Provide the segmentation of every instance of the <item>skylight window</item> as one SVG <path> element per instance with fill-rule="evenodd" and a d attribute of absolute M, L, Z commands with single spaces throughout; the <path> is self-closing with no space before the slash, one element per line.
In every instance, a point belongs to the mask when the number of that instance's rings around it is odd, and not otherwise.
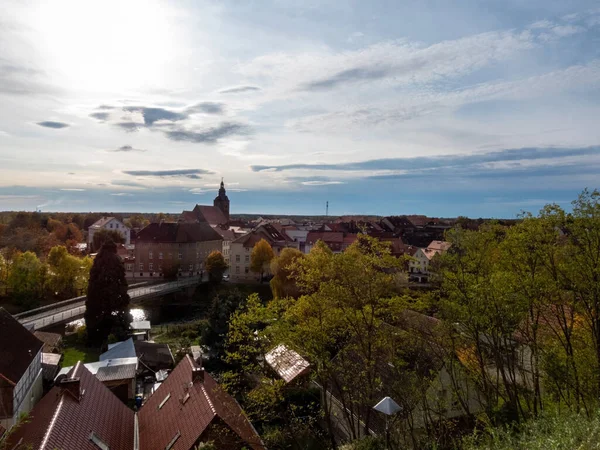
<path fill-rule="evenodd" d="M 165 448 L 165 450 L 170 450 L 174 445 L 181 435 L 182 434 L 178 431 L 177 433 Z"/>
<path fill-rule="evenodd" d="M 99 449 L 104 450 L 110 450 L 109 446 L 105 442 L 101 440 L 101 438 L 92 431 L 89 437 L 90 441 L 92 441 Z"/>
<path fill-rule="evenodd" d="M 158 407 L 159 411 L 166 403 L 169 399 L 171 395 L 170 392 L 163 400 L 159 405 Z"/>

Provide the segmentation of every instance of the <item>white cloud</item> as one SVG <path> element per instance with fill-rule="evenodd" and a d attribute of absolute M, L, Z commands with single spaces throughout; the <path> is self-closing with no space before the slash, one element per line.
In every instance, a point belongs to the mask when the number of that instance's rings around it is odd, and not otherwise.
<path fill-rule="evenodd" d="M 334 185 L 345 184 L 344 182 L 340 181 L 328 181 L 312 180 L 308 180 L 310 181 L 305 181 L 301 182 L 302 185 L 309 186 L 319 186 Z"/>

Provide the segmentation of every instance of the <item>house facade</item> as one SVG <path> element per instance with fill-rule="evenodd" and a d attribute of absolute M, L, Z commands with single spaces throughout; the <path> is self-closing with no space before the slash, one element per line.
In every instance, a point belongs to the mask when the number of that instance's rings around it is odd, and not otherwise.
<path fill-rule="evenodd" d="M 24 327 L 5 310 L 0 307 L 0 348 L 10 350 L 3 353 L 0 363 L 0 426 L 8 430 L 17 422 L 21 414 L 29 412 L 43 395 L 42 359 L 43 343 Z"/>
<path fill-rule="evenodd" d="M 431 274 L 430 271 L 430 264 L 435 257 L 442 254 L 450 248 L 450 243 L 443 241 L 432 241 L 427 248 L 420 248 L 414 253 L 413 258 L 409 263 L 409 280 L 417 282 L 424 283 L 428 282 Z"/>
<path fill-rule="evenodd" d="M 93 241 L 93 237 L 95 233 L 103 229 L 113 231 L 117 231 L 124 239 L 124 245 L 130 245 L 131 241 L 130 233 L 130 229 L 124 225 L 121 221 L 113 217 L 104 217 L 88 227 L 88 247 L 90 247 Z"/>
<path fill-rule="evenodd" d="M 135 251 L 135 263 L 131 266 L 126 264 L 126 271 L 131 271 L 136 277 L 145 278 L 161 278 L 174 272 L 182 276 L 200 275 L 203 271 L 206 258 L 212 251 L 222 251 L 222 237 L 207 222 L 195 223 L 163 223 L 150 224 L 138 233 Z"/>
<path fill-rule="evenodd" d="M 251 254 L 254 247 L 261 239 L 265 239 L 271 246 L 276 257 L 279 255 L 284 248 L 299 248 L 299 243 L 294 241 L 286 234 L 279 231 L 271 224 L 264 224 L 259 226 L 247 234 L 242 236 L 231 242 L 230 249 L 230 265 L 229 272 L 232 280 L 241 281 L 252 281 L 257 280 L 258 275 L 250 270 L 251 258 Z M 267 268 L 266 275 L 271 274 Z"/>

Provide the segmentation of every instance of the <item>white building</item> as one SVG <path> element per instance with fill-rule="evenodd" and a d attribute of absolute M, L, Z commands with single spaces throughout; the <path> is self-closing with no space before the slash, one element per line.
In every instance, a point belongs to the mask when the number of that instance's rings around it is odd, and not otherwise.
<path fill-rule="evenodd" d="M 130 229 L 124 225 L 121 221 L 113 217 L 103 217 L 88 228 L 88 248 L 92 243 L 94 234 L 98 231 L 104 229 L 112 231 L 116 231 L 123 236 L 125 245 L 130 245 Z"/>
<path fill-rule="evenodd" d="M 0 361 L 0 426 L 7 430 L 14 426 L 21 415 L 30 411 L 42 396 L 43 390 L 42 367 L 42 355 L 43 343 L 22 325 L 5 310 L 0 307 L 0 349 L 2 349 Z"/>
<path fill-rule="evenodd" d="M 450 248 L 451 244 L 444 241 L 432 241 L 427 248 L 419 248 L 413 256 L 413 258 L 409 263 L 409 277 L 411 281 L 414 281 L 426 283 L 429 279 L 430 273 L 430 263 L 436 255 L 442 254 Z"/>

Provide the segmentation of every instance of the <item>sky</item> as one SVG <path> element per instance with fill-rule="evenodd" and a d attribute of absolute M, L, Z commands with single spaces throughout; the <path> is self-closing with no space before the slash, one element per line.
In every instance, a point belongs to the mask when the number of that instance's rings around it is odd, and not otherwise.
<path fill-rule="evenodd" d="M 220 182 L 224 178 L 233 213 L 293 214 L 324 214 L 327 200 L 330 214 L 426 214 L 431 216 L 514 217 L 522 210 L 537 212 L 545 203 L 557 203 L 566 208 L 584 188 L 600 188 L 600 8 L 597 0 L 369 0 L 269 0 L 171 1 L 149 0 L 55 1 L 3 0 L 0 5 L 0 210 L 178 212 L 198 204 L 211 204 Z"/>

